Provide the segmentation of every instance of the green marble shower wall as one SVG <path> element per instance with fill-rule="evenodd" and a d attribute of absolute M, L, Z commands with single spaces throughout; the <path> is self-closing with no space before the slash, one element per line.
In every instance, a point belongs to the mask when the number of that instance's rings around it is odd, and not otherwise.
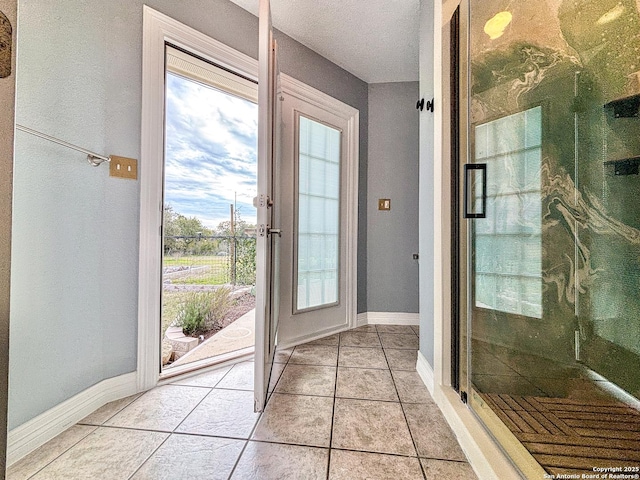
<path fill-rule="evenodd" d="M 488 219 L 473 220 L 471 250 L 473 268 L 471 338 L 503 349 L 542 357 L 564 364 L 581 363 L 640 398 L 640 160 L 640 0 L 542 0 L 536 3 L 517 0 L 470 0 L 470 161 L 487 164 L 488 186 Z"/>

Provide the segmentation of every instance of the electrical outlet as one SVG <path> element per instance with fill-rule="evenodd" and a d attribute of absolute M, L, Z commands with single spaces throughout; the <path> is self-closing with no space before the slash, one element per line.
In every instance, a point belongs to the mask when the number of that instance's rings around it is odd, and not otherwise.
<path fill-rule="evenodd" d="M 137 160 L 131 158 L 115 156 L 110 156 L 110 176 L 113 177 L 129 179 L 137 179 Z"/>
<path fill-rule="evenodd" d="M 390 210 L 390 199 L 379 199 L 378 202 L 378 209 L 381 210 Z"/>

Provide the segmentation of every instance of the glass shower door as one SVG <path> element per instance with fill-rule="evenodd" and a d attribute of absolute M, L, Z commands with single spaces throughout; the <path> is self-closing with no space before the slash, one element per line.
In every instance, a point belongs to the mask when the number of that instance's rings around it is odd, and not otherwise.
<path fill-rule="evenodd" d="M 592 117 L 601 116 L 597 125 L 601 130 L 601 147 L 598 153 L 599 169 L 587 162 L 580 162 L 576 168 L 585 193 L 581 200 L 581 207 L 589 220 L 589 225 L 579 230 L 578 250 L 584 252 L 584 269 L 580 279 L 582 288 L 578 290 L 578 329 L 576 333 L 576 358 L 602 377 L 593 376 L 599 382 L 610 381 L 636 398 L 640 398 L 640 209 L 638 202 L 640 196 L 640 119 L 638 115 L 640 96 L 635 93 L 601 105 L 592 112 Z M 590 122 L 581 125 L 587 135 L 592 135 Z"/>
<path fill-rule="evenodd" d="M 593 473 L 595 467 L 640 467 L 640 153 L 640 14 L 636 0 L 550 0 L 543 2 L 507 2 L 496 0 L 469 0 L 469 165 L 486 165 L 486 216 L 467 221 L 467 268 L 470 404 L 528 479 L 545 475 Z"/>

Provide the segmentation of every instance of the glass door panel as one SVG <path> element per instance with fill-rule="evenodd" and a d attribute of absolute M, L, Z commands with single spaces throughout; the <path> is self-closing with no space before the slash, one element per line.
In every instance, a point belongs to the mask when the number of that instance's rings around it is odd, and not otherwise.
<path fill-rule="evenodd" d="M 298 116 L 298 179 L 296 248 L 297 268 L 295 272 L 294 288 L 296 293 L 295 311 L 299 311 L 333 305 L 339 301 L 340 179 L 341 131 L 303 116 Z"/>
<path fill-rule="evenodd" d="M 540 3 L 469 0 L 469 163 L 486 165 L 486 218 L 466 219 L 467 251 L 468 318 L 470 403 L 526 476 L 539 479 L 541 474 L 593 473 L 593 467 L 640 466 L 640 294 L 640 127 L 640 15 L 637 1 L 567 0 Z"/>

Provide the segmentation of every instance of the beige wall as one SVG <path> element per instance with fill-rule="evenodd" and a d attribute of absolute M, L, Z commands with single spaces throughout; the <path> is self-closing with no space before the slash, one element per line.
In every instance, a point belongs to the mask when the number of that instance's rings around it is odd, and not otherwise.
<path fill-rule="evenodd" d="M 15 89 L 15 48 L 11 48 L 11 73 L 8 77 L 0 78 L 0 112 L 4 112 L 0 116 L 0 479 L 5 479 L 6 440 L 8 377 L 9 338 L 9 306 L 11 243 L 12 183 L 13 173 L 13 148 Z M 0 10 L 9 20 L 13 28 L 12 43 L 15 47 L 16 29 L 16 14 L 17 4 L 16 0 L 0 0 Z"/>

